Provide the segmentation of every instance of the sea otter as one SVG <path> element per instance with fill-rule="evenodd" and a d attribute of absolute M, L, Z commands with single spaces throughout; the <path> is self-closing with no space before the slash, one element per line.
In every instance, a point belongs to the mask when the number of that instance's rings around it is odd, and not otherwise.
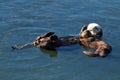
<path fill-rule="evenodd" d="M 21 46 L 16 45 L 12 46 L 13 51 L 15 49 L 21 49 L 26 47 L 33 46 L 42 48 L 50 50 L 53 50 L 57 47 L 63 46 L 67 46 L 72 44 L 76 44 L 79 43 L 79 36 L 70 36 L 58 37 L 57 34 L 56 36 L 54 32 L 50 32 L 46 33 L 37 37 L 38 38 L 34 39 L 36 40 L 31 43 L 26 44 Z"/>
<path fill-rule="evenodd" d="M 86 29 L 88 28 L 84 27 L 83 28 L 80 35 L 80 43 L 82 46 L 87 47 L 94 50 L 94 52 L 90 52 L 84 51 L 83 52 L 85 55 L 93 57 L 98 56 L 98 55 L 102 57 L 106 57 L 108 54 L 109 53 L 111 52 L 112 48 L 109 44 L 98 38 L 92 35 L 90 31 Z"/>

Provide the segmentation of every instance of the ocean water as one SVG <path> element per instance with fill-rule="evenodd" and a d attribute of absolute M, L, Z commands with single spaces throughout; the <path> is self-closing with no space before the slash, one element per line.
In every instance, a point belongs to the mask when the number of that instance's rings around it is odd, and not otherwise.
<path fill-rule="evenodd" d="M 0 80 L 120 80 L 120 42 L 119 44 L 120 36 L 120 0 L 0 0 Z M 103 36 L 103 40 L 109 43 L 112 47 L 112 51 L 106 58 L 96 57 L 94 58 L 86 56 L 82 53 L 83 50 L 79 44 L 63 47 L 59 48 L 55 51 L 50 51 L 34 47 L 35 48 L 28 48 L 20 50 L 12 51 L 11 50 L 11 46 L 15 44 L 21 45 L 32 41 L 39 35 L 47 32 L 51 31 L 55 32 L 58 36 L 75 35 L 78 35 L 80 30 L 83 25 L 91 23 L 92 22 L 99 23 L 102 27 L 104 35 Z"/>

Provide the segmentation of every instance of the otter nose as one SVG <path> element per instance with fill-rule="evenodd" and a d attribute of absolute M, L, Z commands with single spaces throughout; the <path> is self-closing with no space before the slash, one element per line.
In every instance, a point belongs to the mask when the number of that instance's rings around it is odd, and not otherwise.
<path fill-rule="evenodd" d="M 85 31 L 88 33 L 90 33 L 90 31 L 88 30 Z"/>
<path fill-rule="evenodd" d="M 89 30 L 85 31 L 87 32 L 87 34 L 89 37 L 92 36 Z"/>

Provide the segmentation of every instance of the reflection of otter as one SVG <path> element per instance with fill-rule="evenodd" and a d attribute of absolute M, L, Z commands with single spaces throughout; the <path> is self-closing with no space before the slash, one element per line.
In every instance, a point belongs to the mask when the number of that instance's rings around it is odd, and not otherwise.
<path fill-rule="evenodd" d="M 90 31 L 89 31 L 85 28 L 83 28 L 81 32 L 80 39 L 80 44 L 85 47 L 88 47 L 94 50 L 95 50 L 95 52 L 91 52 L 83 51 L 83 53 L 89 56 L 90 56 L 94 57 L 98 55 L 102 57 L 108 56 L 106 55 L 111 52 L 112 49 L 110 45 L 107 43 L 91 35 Z"/>
<path fill-rule="evenodd" d="M 41 48 L 40 49 L 43 53 L 47 54 L 51 57 L 56 57 L 57 55 L 57 51 L 55 50 L 49 50 Z"/>

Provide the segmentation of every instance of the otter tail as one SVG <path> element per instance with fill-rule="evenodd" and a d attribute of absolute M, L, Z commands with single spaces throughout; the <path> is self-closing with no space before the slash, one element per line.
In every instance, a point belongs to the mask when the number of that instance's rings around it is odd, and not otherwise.
<path fill-rule="evenodd" d="M 32 43 L 27 43 L 29 44 L 25 44 L 21 46 L 15 45 L 11 47 L 13 49 L 11 50 L 21 49 L 34 46 Z"/>

